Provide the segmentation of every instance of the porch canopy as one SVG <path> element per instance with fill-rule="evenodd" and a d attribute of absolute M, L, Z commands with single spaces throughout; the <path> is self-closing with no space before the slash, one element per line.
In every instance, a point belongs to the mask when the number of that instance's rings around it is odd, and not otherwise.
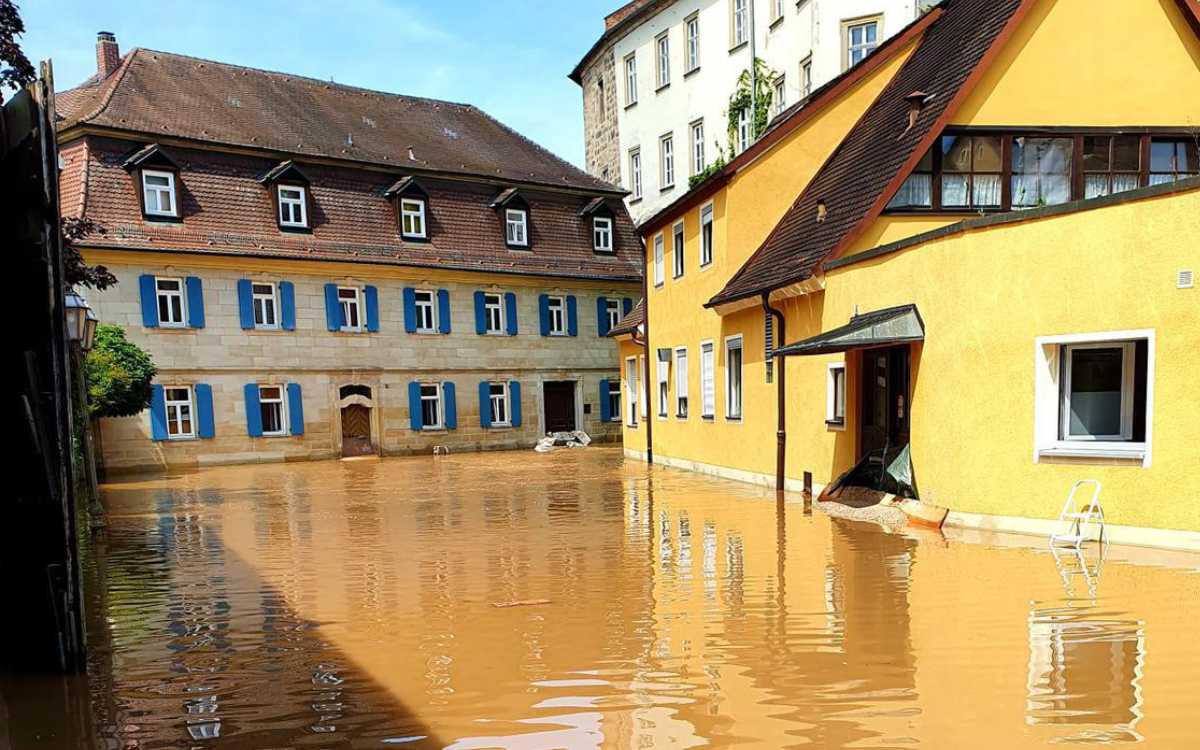
<path fill-rule="evenodd" d="M 924 341 L 924 324 L 915 305 L 910 304 L 852 316 L 849 324 L 775 350 L 775 356 L 798 356 L 827 354 L 865 348 Z"/>

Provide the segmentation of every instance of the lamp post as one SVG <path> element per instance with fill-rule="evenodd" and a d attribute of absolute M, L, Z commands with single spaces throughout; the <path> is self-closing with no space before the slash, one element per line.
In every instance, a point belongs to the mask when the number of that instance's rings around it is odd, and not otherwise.
<path fill-rule="evenodd" d="M 87 412 L 87 388 L 83 370 L 85 357 L 95 341 L 98 318 L 83 296 L 71 288 L 64 297 L 64 307 L 67 334 L 71 345 L 72 363 L 76 381 L 79 424 L 88 489 L 88 504 L 92 527 L 102 525 L 102 510 L 98 501 L 98 483 L 94 451 L 94 443 L 91 426 L 91 419 Z"/>
<path fill-rule="evenodd" d="M 98 318 L 85 299 L 74 290 L 70 290 L 65 296 L 64 304 L 68 336 L 71 342 L 79 347 L 81 351 L 85 353 L 91 349 L 94 343 L 96 329 L 98 322 Z"/>

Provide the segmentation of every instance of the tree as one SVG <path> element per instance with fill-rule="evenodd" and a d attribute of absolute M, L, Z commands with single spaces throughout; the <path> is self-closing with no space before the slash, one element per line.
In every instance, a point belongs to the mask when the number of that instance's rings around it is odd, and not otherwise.
<path fill-rule="evenodd" d="M 88 404 L 90 417 L 122 417 L 136 415 L 149 406 L 151 398 L 151 382 L 157 371 L 148 354 L 135 344 L 128 341 L 122 328 L 112 324 L 102 324 L 97 327 L 94 346 L 85 359 L 84 369 L 88 392 Z"/>
<path fill-rule="evenodd" d="M 734 93 L 730 97 L 728 111 L 728 130 L 730 153 L 735 155 L 739 152 L 738 143 L 738 125 L 741 113 L 753 109 L 750 125 L 750 141 L 752 142 L 762 135 L 769 123 L 773 97 L 773 82 L 779 77 L 778 73 L 768 67 L 762 59 L 756 57 L 753 62 L 754 71 L 753 82 L 750 70 L 744 70 L 739 77 Z"/>
<path fill-rule="evenodd" d="M 117 284 L 117 279 L 104 265 L 90 266 L 85 263 L 76 245 L 78 241 L 91 234 L 104 235 L 106 231 L 103 226 L 90 219 L 73 217 L 62 217 L 61 224 L 65 281 L 68 287 L 81 286 L 92 289 L 103 290 Z"/>
<path fill-rule="evenodd" d="M 17 7 L 13 0 L 0 0 L 0 66 L 0 93 L 4 86 L 17 90 L 33 81 L 36 76 L 34 68 L 20 48 L 17 38 L 23 34 L 25 29 Z M 4 100 L 1 92 L 0 94 L 0 101 Z"/>

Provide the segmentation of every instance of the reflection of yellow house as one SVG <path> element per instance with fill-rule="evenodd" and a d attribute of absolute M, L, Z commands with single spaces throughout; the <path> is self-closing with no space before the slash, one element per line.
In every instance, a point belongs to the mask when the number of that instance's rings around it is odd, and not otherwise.
<path fill-rule="evenodd" d="M 1200 7 L 1196 0 L 955 0 L 942 5 L 882 46 L 860 65 L 780 115 L 755 145 L 641 227 L 646 246 L 648 297 L 621 342 L 626 452 L 643 457 L 649 445 L 659 463 L 750 481 L 821 489 L 861 461 L 889 463 L 907 446 L 920 498 L 952 509 L 951 524 L 1045 533 L 1074 479 L 1098 478 L 1113 540 L 1172 546 L 1197 544 L 1200 514 L 1194 475 L 1200 424 L 1187 404 L 1200 403 L 1200 298 L 1193 277 L 1200 264 Z"/>

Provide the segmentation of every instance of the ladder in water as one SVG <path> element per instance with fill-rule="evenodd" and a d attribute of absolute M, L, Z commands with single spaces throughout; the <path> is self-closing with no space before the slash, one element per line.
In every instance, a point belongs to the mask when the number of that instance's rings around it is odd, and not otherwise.
<path fill-rule="evenodd" d="M 1084 533 L 1084 525 L 1097 525 L 1099 530 L 1098 542 L 1105 542 L 1105 523 L 1103 511 L 1100 503 L 1101 483 L 1095 480 L 1079 480 L 1073 485 L 1059 517 L 1060 529 L 1066 529 L 1050 536 L 1051 545 L 1072 546 L 1079 550 L 1089 537 Z M 1092 496 L 1086 505 L 1080 505 L 1076 498 L 1078 490 L 1085 485 L 1092 485 Z"/>

